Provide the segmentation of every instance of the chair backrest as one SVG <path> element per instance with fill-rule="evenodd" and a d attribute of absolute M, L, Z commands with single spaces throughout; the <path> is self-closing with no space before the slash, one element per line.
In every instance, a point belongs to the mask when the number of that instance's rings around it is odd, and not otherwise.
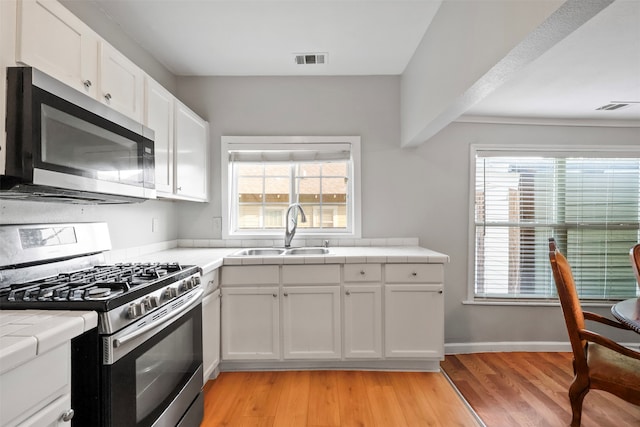
<path fill-rule="evenodd" d="M 561 304 L 574 357 L 576 370 L 582 368 L 587 369 L 585 351 L 586 341 L 580 338 L 579 330 L 585 328 L 585 322 L 570 265 L 567 260 L 558 250 L 554 238 L 549 238 L 549 256 L 553 273 L 554 279 Z"/>
<path fill-rule="evenodd" d="M 640 288 L 640 244 L 637 244 L 631 248 L 630 252 L 630 256 L 631 262 L 636 278 L 638 287 Z"/>

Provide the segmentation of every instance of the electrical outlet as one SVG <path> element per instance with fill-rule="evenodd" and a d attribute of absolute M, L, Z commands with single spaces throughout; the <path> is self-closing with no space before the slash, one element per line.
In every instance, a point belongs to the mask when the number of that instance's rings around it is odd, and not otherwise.
<path fill-rule="evenodd" d="M 214 233 L 219 233 L 221 232 L 222 222 L 222 218 L 220 217 L 213 217 L 213 223 L 212 228 Z"/>
<path fill-rule="evenodd" d="M 157 218 L 152 218 L 151 225 L 151 232 L 154 233 L 158 231 L 159 225 L 159 219 Z"/>

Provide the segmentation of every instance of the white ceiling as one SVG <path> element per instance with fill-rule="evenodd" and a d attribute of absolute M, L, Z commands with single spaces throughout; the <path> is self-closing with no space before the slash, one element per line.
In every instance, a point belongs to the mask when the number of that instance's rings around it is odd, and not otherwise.
<path fill-rule="evenodd" d="M 175 75 L 249 75 L 254 76 L 295 75 L 400 75 L 417 47 L 441 2 L 433 0 L 406 1 L 356 0 L 333 0 L 258 1 L 184 0 L 92 0 L 127 33 Z M 295 65 L 294 53 L 328 53 L 327 65 Z"/>
<path fill-rule="evenodd" d="M 508 81 L 469 110 L 466 115 L 503 117 L 542 118 L 596 120 L 640 120 L 640 0 L 617 0 L 566 38 L 530 64 L 512 80 Z M 634 101 L 629 106 L 613 111 L 599 111 L 595 109 L 608 103 Z"/>
<path fill-rule="evenodd" d="M 293 1 L 245 0 L 91 0 L 133 39 L 176 75 L 260 76 L 323 75 L 401 75 L 441 4 L 441 0 L 297 0 Z M 618 0 L 529 65 L 521 72 L 467 111 L 465 117 L 508 117 L 622 121 L 640 126 L 640 0 Z M 328 52 L 328 64 L 302 66 L 294 64 L 294 53 Z M 638 103 L 615 111 L 595 111 L 597 107 L 613 101 L 633 101 Z"/>

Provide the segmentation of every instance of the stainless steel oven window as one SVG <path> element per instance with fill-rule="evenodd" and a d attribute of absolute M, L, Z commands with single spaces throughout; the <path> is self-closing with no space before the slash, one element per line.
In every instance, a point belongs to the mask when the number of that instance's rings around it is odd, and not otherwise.
<path fill-rule="evenodd" d="M 143 182 L 143 172 L 137 143 L 115 133 L 61 111 L 49 105 L 42 104 L 41 154 L 43 162 L 70 168 L 86 172 L 98 179 L 116 182 L 139 184 Z"/>
<path fill-rule="evenodd" d="M 159 401 L 161 402 L 174 391 L 186 373 L 190 372 L 191 366 L 196 355 L 190 350 L 194 348 L 193 340 L 194 320 L 189 320 L 183 324 L 161 341 L 139 357 L 135 361 L 136 389 L 136 422 L 138 423 L 156 409 Z"/>

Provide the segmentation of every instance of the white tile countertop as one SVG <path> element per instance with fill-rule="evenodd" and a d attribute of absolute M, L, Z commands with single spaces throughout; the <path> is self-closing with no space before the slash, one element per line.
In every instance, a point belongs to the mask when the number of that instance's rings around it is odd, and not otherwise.
<path fill-rule="evenodd" d="M 12 369 L 39 355 L 44 353 L 73 338 L 97 326 L 97 313 L 93 311 L 23 310 L 0 310 L 0 374 Z"/>
<path fill-rule="evenodd" d="M 177 248 L 160 251 L 138 256 L 126 261 L 135 262 L 178 262 L 185 265 L 199 265 L 205 274 L 223 265 L 302 264 L 398 263 L 449 263 L 448 255 L 420 247 L 396 246 L 362 247 L 329 247 L 330 253 L 325 255 L 310 255 L 244 256 L 236 257 L 232 255 L 243 248 Z"/>

